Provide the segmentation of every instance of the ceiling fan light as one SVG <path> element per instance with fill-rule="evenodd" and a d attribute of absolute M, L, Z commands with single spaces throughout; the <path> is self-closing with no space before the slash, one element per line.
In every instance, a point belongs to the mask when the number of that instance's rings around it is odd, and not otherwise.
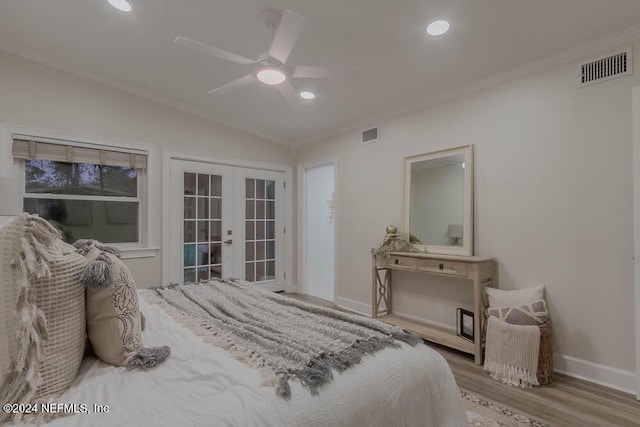
<path fill-rule="evenodd" d="M 278 85 L 284 82 L 287 77 L 285 73 L 281 70 L 277 68 L 270 67 L 266 67 L 259 70 L 256 75 L 259 81 L 267 85 L 273 86 Z"/>
<path fill-rule="evenodd" d="M 315 94 L 312 92 L 307 91 L 303 91 L 301 92 L 300 93 L 300 97 L 306 100 L 312 100 L 315 98 Z"/>
<path fill-rule="evenodd" d="M 445 20 L 435 20 L 430 22 L 427 28 L 427 34 L 434 36 L 439 36 L 445 34 L 449 30 L 450 26 L 449 22 Z"/>
<path fill-rule="evenodd" d="M 128 12 L 132 10 L 132 8 L 130 4 L 127 0 L 108 0 L 109 3 L 115 8 L 119 10 L 124 12 Z"/>

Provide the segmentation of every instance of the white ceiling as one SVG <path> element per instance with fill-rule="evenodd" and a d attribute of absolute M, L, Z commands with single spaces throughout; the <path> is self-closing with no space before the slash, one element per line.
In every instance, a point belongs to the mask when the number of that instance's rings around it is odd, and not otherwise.
<path fill-rule="evenodd" d="M 103 0 L 3 0 L 0 4 L 0 46 L 6 49 L 110 82 L 120 87 L 127 87 L 152 98 L 277 141 L 294 144 L 308 141 L 314 137 L 454 90 L 640 23 L 640 0 L 232 0 L 130 0 L 133 12 L 120 13 Z M 318 94 L 315 101 L 287 101 L 274 89 L 257 84 L 219 95 L 209 95 L 206 91 L 246 74 L 242 66 L 176 46 L 172 42 L 176 35 L 183 35 L 256 60 L 269 46 L 269 32 L 259 17 L 264 8 L 290 9 L 307 17 L 308 21 L 288 61 L 290 65 L 317 65 L 355 67 L 364 71 L 356 80 L 293 80 L 298 89 L 310 89 Z M 425 35 L 425 23 L 436 18 L 447 18 L 452 24 L 450 32 L 438 39 Z"/>

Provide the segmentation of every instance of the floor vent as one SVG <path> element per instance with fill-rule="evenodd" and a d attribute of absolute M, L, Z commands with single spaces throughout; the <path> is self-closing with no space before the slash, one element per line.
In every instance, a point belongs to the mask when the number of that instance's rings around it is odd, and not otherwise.
<path fill-rule="evenodd" d="M 368 129 L 362 131 L 362 142 L 363 144 L 367 144 L 378 140 L 379 136 L 379 128 L 377 127 L 376 127 Z"/>
<path fill-rule="evenodd" d="M 628 49 L 606 57 L 597 59 L 580 65 L 579 83 L 579 87 L 586 86 L 618 78 L 632 74 L 632 48 Z"/>

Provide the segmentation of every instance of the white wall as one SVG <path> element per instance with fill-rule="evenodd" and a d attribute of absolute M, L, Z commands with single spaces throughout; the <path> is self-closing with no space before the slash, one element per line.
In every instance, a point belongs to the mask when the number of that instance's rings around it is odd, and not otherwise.
<path fill-rule="evenodd" d="M 161 149 L 209 158 L 244 160 L 287 165 L 292 165 L 293 156 L 289 147 L 271 142 L 231 128 L 175 110 L 124 92 L 42 65 L 0 51 L 0 122 L 114 140 L 123 139 L 158 146 L 154 176 L 148 177 L 157 183 L 155 204 L 149 208 L 159 214 L 157 225 L 152 232 L 158 245 L 162 243 L 161 210 L 162 197 L 161 180 L 163 171 Z M 161 265 L 162 253 L 158 252 L 154 258 L 126 260 L 140 288 L 161 285 Z M 0 159 L 0 164 L 7 165 L 6 159 Z"/>
<path fill-rule="evenodd" d="M 631 99 L 632 87 L 640 85 L 640 74 L 580 89 L 576 88 L 577 63 L 573 62 L 432 107 L 416 111 L 380 123 L 382 140 L 364 146 L 357 131 L 299 148 L 296 161 L 305 162 L 318 158 L 337 157 L 340 166 L 338 187 L 340 214 L 338 221 L 339 235 L 338 295 L 364 307 L 370 302 L 370 249 L 380 244 L 387 224 L 402 224 L 403 157 L 469 144 L 475 144 L 475 254 L 498 257 L 500 288 L 514 289 L 544 282 L 553 319 L 555 351 L 565 365 L 582 369 L 588 377 L 591 368 L 623 378 L 617 385 L 633 389 L 634 347 Z M 407 273 L 394 277 L 395 310 L 454 326 L 456 307 L 469 307 L 472 301 L 469 286 L 463 281 L 443 279 L 429 286 L 425 276 Z M 435 316 L 434 302 L 446 304 L 444 316 Z"/>

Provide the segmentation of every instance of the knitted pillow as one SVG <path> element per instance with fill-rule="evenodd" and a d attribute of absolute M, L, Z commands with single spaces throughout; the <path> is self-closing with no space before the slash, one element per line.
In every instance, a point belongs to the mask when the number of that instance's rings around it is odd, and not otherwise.
<path fill-rule="evenodd" d="M 34 403 L 54 400 L 68 388 L 75 378 L 82 360 L 85 344 L 85 323 L 84 290 L 78 281 L 86 260 L 75 252 L 74 248 L 62 241 L 57 230 L 36 215 L 22 214 L 3 226 L 1 234 L 7 238 L 7 246 L 2 238 L 2 263 L 1 267 L 3 303 L 11 306 L 2 308 L 2 332 L 10 331 L 6 338 L 8 346 L 2 353 L 2 365 L 6 366 L 8 354 L 11 368 L 3 375 L 3 382 L 0 388 L 0 402 L 5 403 Z M 5 262 L 10 258 L 7 250 L 15 250 L 9 268 Z M 1 412 L 0 423 L 12 416 Z M 15 414 L 14 421 L 21 421 L 21 414 Z M 44 420 L 39 413 L 36 422 Z M 16 234 L 20 243 L 16 250 Z"/>
<path fill-rule="evenodd" d="M 549 313 L 544 300 L 539 300 L 528 304 L 517 307 L 511 307 L 503 308 L 491 307 L 487 310 L 489 315 L 497 318 L 507 323 L 517 325 L 540 325 L 549 321 Z"/>
<path fill-rule="evenodd" d="M 23 221 L 14 220 L 0 227 L 0 384 L 3 384 L 10 370 L 12 363 L 16 360 L 18 351 L 18 340 L 16 334 L 16 327 L 17 319 L 16 306 L 18 299 L 18 287 L 16 283 L 16 276 L 12 263 L 21 249 L 21 237 L 23 233 Z"/>
<path fill-rule="evenodd" d="M 133 277 L 125 265 L 116 255 L 117 251 L 105 246 L 97 241 L 77 241 L 75 245 L 89 262 L 82 275 L 81 282 L 86 288 L 87 334 L 94 352 L 103 361 L 117 366 L 142 367 L 151 367 L 163 361 L 170 353 L 168 346 L 147 349 L 142 347 L 142 323 L 137 296 L 137 291 Z"/>

